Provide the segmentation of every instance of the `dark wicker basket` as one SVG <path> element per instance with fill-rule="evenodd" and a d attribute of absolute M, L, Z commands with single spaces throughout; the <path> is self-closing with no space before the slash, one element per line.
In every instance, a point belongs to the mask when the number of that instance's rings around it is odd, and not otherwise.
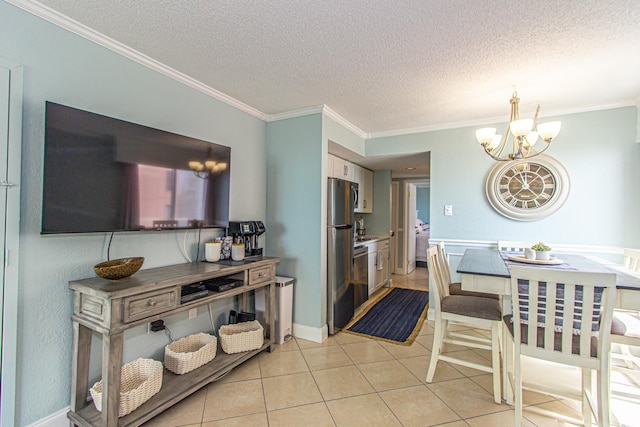
<path fill-rule="evenodd" d="M 105 279 L 116 280 L 126 278 L 130 276 L 139 270 L 143 264 L 144 260 L 144 257 L 131 257 L 129 258 L 124 258 L 116 259 L 100 263 L 94 266 L 94 270 L 97 275 Z"/>

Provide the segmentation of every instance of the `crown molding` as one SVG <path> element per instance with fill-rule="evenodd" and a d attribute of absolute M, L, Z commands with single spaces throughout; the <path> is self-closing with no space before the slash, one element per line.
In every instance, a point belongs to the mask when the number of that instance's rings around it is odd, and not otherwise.
<path fill-rule="evenodd" d="M 370 135 L 354 125 L 345 119 L 337 113 L 330 109 L 328 106 L 324 105 L 323 113 L 355 134 L 364 140 L 369 139 Z"/>
<path fill-rule="evenodd" d="M 269 115 L 266 116 L 265 121 L 268 122 L 272 122 L 277 121 L 309 115 L 322 113 L 324 107 L 322 104 L 317 106 L 309 107 L 301 109 L 295 110 Z"/>
<path fill-rule="evenodd" d="M 315 106 L 271 115 L 267 116 L 266 121 L 270 122 L 320 113 L 332 119 L 356 135 L 364 140 L 368 139 L 369 135 L 354 125 L 327 106 L 325 105 L 318 105 L 320 106 Z"/>
<path fill-rule="evenodd" d="M 201 82 L 119 42 L 42 4 L 31 0 L 5 0 L 15 6 L 71 32 L 162 74 L 244 112 L 262 120 L 266 120 L 267 115 L 258 110 L 231 97 Z"/>

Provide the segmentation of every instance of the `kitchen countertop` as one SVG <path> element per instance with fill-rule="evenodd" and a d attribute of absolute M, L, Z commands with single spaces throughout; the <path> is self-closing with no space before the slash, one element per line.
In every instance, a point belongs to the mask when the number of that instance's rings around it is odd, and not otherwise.
<path fill-rule="evenodd" d="M 379 241 L 386 240 L 390 238 L 390 236 L 365 236 L 361 237 L 358 237 L 358 241 L 354 241 L 354 247 L 364 246 Z"/>

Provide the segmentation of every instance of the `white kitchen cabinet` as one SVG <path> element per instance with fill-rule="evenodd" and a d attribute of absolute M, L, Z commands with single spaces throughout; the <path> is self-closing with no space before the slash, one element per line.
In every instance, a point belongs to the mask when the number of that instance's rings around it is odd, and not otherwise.
<path fill-rule="evenodd" d="M 328 153 L 327 172 L 328 178 L 338 178 L 357 183 L 358 185 L 358 203 L 355 209 L 356 213 L 373 213 L 373 172 L 370 170 Z"/>
<path fill-rule="evenodd" d="M 355 164 L 355 182 L 358 183 L 359 188 L 358 205 L 354 212 L 358 213 L 373 213 L 373 172 L 370 170 Z"/>
<path fill-rule="evenodd" d="M 328 154 L 327 167 L 327 174 L 328 178 L 332 178 L 335 177 L 334 174 L 333 167 L 334 169 L 334 164 L 335 156 L 331 154 Z"/>
<path fill-rule="evenodd" d="M 330 159 L 329 164 L 333 163 L 332 169 L 329 173 L 329 176 L 332 177 L 343 179 L 348 181 L 355 182 L 354 169 L 354 164 L 348 161 L 341 158 L 335 156 L 329 155 L 333 157 L 332 162 Z"/>
<path fill-rule="evenodd" d="M 374 289 L 377 289 L 387 283 L 389 278 L 389 239 L 388 239 L 377 242 L 377 259 L 375 275 L 375 282 Z"/>
<path fill-rule="evenodd" d="M 368 243 L 368 285 L 369 295 L 373 294 L 378 289 L 389 281 L 389 238 Z"/>
<path fill-rule="evenodd" d="M 375 248 L 375 243 L 373 243 L 369 245 L 368 260 L 368 295 L 372 295 L 376 288 L 376 267 L 377 253 L 374 248 Z"/>

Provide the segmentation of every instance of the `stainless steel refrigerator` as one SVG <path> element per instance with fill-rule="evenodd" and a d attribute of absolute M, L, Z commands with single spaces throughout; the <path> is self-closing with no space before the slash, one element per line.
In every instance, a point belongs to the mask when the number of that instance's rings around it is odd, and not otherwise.
<path fill-rule="evenodd" d="M 354 211 L 357 200 L 357 184 L 335 178 L 328 178 L 327 229 L 327 280 L 328 308 L 327 319 L 329 334 L 335 334 L 353 318 L 355 308 L 360 305 L 361 301 L 362 290 L 356 290 L 352 280 L 354 273 Z"/>

